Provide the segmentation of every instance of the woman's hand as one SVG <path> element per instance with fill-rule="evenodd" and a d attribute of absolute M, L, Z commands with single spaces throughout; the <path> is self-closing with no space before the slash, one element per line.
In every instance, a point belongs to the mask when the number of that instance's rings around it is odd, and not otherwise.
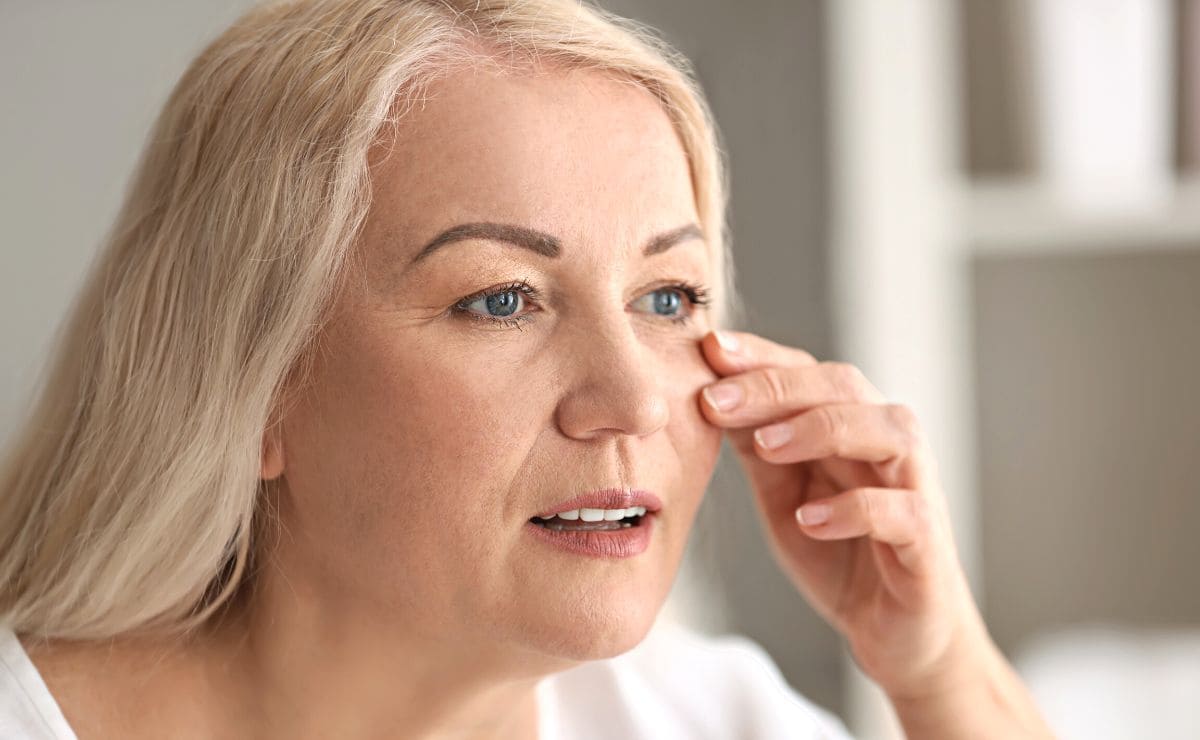
<path fill-rule="evenodd" d="M 909 408 L 888 403 L 857 369 L 847 364 L 818 362 L 805 352 L 744 332 L 722 332 L 702 339 L 703 354 L 721 379 L 704 389 L 701 402 L 705 417 L 727 431 L 750 481 L 774 556 L 808 602 L 846 638 L 857 664 L 911 715 L 901 720 L 913 728 L 973 701 L 978 712 L 987 711 L 977 699 L 989 695 L 1011 700 L 1039 732 L 1044 729 L 1022 687 L 992 642 L 972 597 L 954 543 L 947 508 L 927 442 Z M 736 346 L 720 344 L 730 338 Z"/>

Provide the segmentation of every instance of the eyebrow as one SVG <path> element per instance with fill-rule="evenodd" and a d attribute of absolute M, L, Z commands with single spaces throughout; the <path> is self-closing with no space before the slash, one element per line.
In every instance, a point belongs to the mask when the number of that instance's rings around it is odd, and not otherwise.
<path fill-rule="evenodd" d="M 533 229 L 516 225 L 491 222 L 475 222 L 457 225 L 440 233 L 424 246 L 409 263 L 409 268 L 444 246 L 457 242 L 474 239 L 481 239 L 504 243 L 529 250 L 549 258 L 558 258 L 562 252 L 561 241 L 552 235 Z M 676 245 L 691 239 L 704 239 L 703 232 L 696 223 L 691 223 L 659 234 L 649 240 L 643 250 L 643 256 L 650 256 L 664 252 Z"/>

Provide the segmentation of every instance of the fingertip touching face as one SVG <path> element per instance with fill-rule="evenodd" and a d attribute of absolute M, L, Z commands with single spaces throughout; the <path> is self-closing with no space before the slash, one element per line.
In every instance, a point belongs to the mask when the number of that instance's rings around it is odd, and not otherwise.
<path fill-rule="evenodd" d="M 292 533 L 287 578 L 307 580 L 310 592 L 434 638 L 484 641 L 576 660 L 610 656 L 632 647 L 647 631 L 669 590 L 719 450 L 720 432 L 700 415 L 696 393 L 713 378 L 697 343 L 711 326 L 703 296 L 716 277 L 699 223 L 686 154 L 660 101 L 636 84 L 587 70 L 502 71 L 480 65 L 439 79 L 401 121 L 396 140 L 372 159 L 373 202 L 351 269 L 361 272 L 338 297 L 334 317 L 323 332 L 310 387 L 283 423 L 284 527 Z M 648 549 L 632 558 L 596 558 L 565 552 L 529 534 L 530 518 L 575 495 L 604 488 L 649 489 L 663 501 Z"/>

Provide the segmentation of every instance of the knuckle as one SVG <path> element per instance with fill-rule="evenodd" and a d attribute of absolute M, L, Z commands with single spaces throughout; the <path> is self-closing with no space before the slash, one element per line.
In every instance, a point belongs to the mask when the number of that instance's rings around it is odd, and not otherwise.
<path fill-rule="evenodd" d="M 843 362 L 833 362 L 827 364 L 835 391 L 840 395 L 848 398 L 859 399 L 866 395 L 867 383 L 866 377 L 858 367 L 852 364 Z"/>
<path fill-rule="evenodd" d="M 842 414 L 832 407 L 827 405 L 817 407 L 812 410 L 812 414 L 822 437 L 829 440 L 832 448 L 838 449 L 845 437 L 846 427 L 846 422 Z"/>
<path fill-rule="evenodd" d="M 858 498 L 859 500 L 859 506 L 865 521 L 872 524 L 877 523 L 887 503 L 880 500 L 879 496 L 880 492 L 876 489 L 864 489 L 859 492 Z"/>
<path fill-rule="evenodd" d="M 763 370 L 760 375 L 762 392 L 766 401 L 772 405 L 783 405 L 789 397 L 791 385 L 787 374 L 778 367 L 770 367 Z"/>

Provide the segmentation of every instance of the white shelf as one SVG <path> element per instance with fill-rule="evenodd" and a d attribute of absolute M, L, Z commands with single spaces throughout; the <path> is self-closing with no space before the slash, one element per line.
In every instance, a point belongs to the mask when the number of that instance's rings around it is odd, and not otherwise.
<path fill-rule="evenodd" d="M 1152 210 L 1103 214 L 1087 214 L 1074 212 L 1059 205 L 1051 192 L 1035 180 L 987 180 L 973 182 L 966 189 L 962 238 L 964 248 L 973 254 L 1008 254 L 1087 253 L 1097 251 L 1120 251 L 1200 249 L 1200 179 L 1193 177 L 1179 181 L 1174 191 L 1161 206 Z"/>

